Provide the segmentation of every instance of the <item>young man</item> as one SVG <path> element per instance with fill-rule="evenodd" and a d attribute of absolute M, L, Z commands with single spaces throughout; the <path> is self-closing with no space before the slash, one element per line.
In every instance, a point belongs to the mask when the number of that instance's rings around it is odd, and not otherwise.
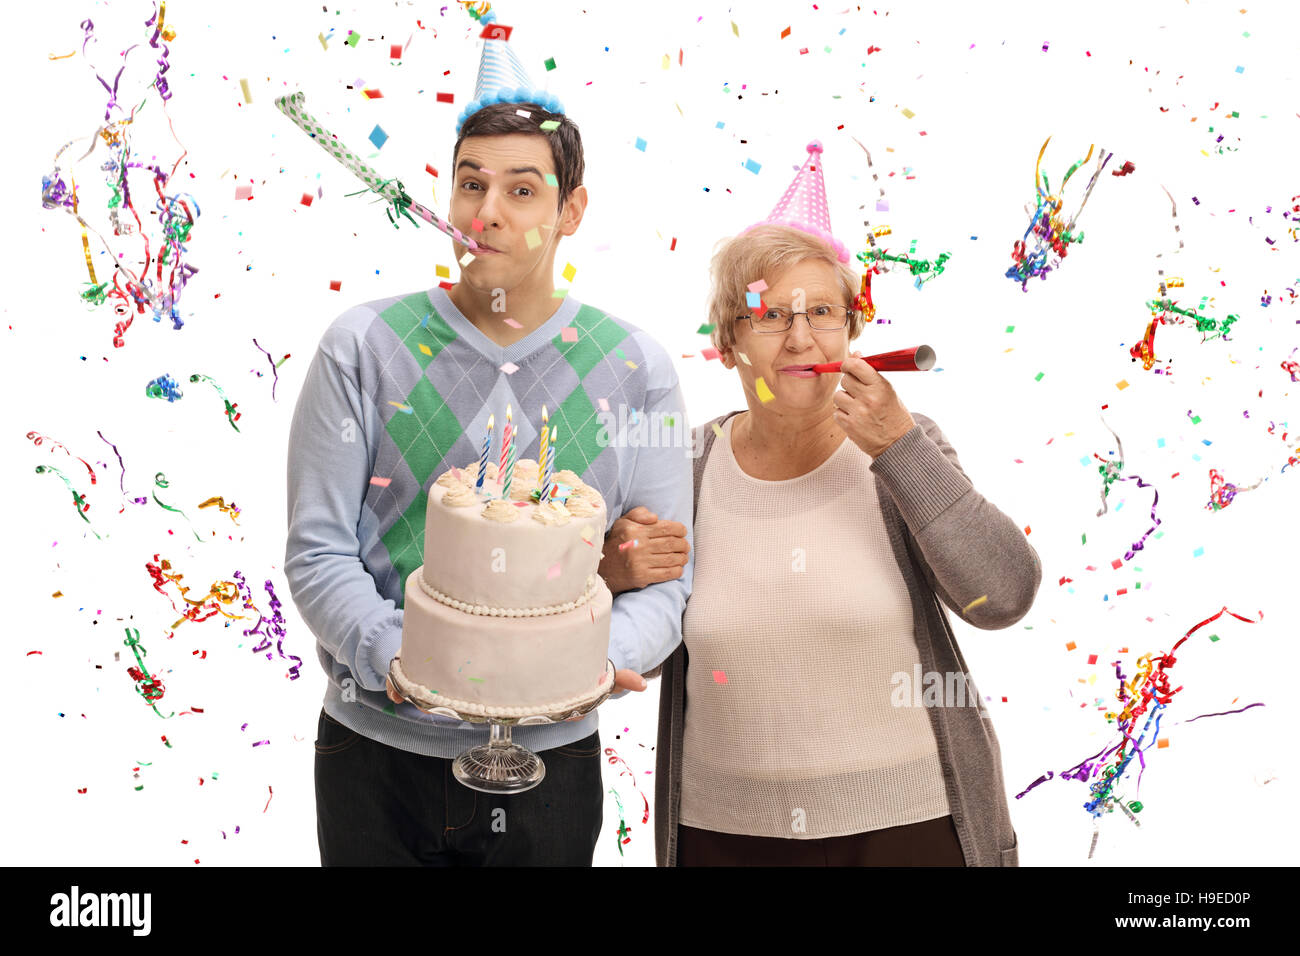
<path fill-rule="evenodd" d="M 536 457 L 542 404 L 560 426 L 556 469 L 572 469 L 604 496 L 610 516 L 633 512 L 616 523 L 622 541 L 631 527 L 645 528 L 636 568 L 614 547 L 602 568 L 614 581 L 661 582 L 619 594 L 613 606 L 610 649 L 620 694 L 646 687 L 642 677 L 676 649 L 690 579 L 691 470 L 685 447 L 643 447 L 601 426 L 598 409 L 607 403 L 613 418 L 621 405 L 652 421 L 671 415 L 686 443 L 690 435 L 675 371 L 665 351 L 644 332 L 572 297 L 553 297 L 553 269 L 558 240 L 577 231 L 587 202 L 580 135 L 552 97 L 541 95 L 523 102 L 497 102 L 468 110 L 456 142 L 450 222 L 480 246 L 454 286 L 372 301 L 343 312 L 321 338 L 293 416 L 288 455 L 288 535 L 285 570 L 297 608 L 318 638 L 318 656 L 330 679 L 317 731 L 315 775 L 319 841 L 323 865 L 589 865 L 602 824 L 603 791 L 597 718 L 514 728 L 514 739 L 543 757 L 548 772 L 540 785 L 519 795 L 493 796 L 463 787 L 451 774 L 451 758 L 486 739 L 485 727 L 430 715 L 388 694 L 387 669 L 401 642 L 404 580 L 423 560 L 427 491 L 440 472 L 478 458 L 489 413 L 502 422 L 507 402 L 513 406 L 519 457 Z M 548 133 L 538 129 L 545 120 L 560 124 Z"/>

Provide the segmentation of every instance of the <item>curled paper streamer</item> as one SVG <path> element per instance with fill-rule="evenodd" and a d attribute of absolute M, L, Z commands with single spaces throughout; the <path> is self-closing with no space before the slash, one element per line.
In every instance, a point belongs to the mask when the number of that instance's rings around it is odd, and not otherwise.
<path fill-rule="evenodd" d="M 71 494 L 78 514 L 87 524 L 91 523 L 84 513 L 91 508 L 84 496 L 77 492 L 65 475 L 58 469 L 52 466 L 37 466 L 35 470 L 37 474 L 53 473 L 59 476 Z M 102 540 L 101 536 L 91 528 L 97 539 Z"/>
<path fill-rule="evenodd" d="M 165 691 L 161 678 L 151 676 L 143 660 L 148 650 L 139 642 L 139 630 L 132 628 L 125 629 L 127 636 L 123 643 L 132 649 L 138 666 L 128 668 L 128 673 L 136 683 L 136 690 L 145 700 L 159 717 L 164 717 L 158 710 L 156 704 L 164 695 Z M 162 719 L 167 719 L 174 716 L 173 712 Z"/>
<path fill-rule="evenodd" d="M 287 353 L 279 363 L 275 362 L 270 353 L 261 347 L 254 337 L 253 343 L 258 349 L 266 355 L 271 366 L 273 376 L 272 395 L 273 402 L 275 399 L 275 391 L 278 384 L 278 366 L 288 359 L 291 356 Z"/>
<path fill-rule="evenodd" d="M 70 457 L 75 457 L 87 468 L 92 486 L 97 483 L 97 477 L 91 465 L 83 459 L 77 456 L 72 456 L 71 452 L 61 443 L 41 435 L 34 431 L 30 431 L 25 435 L 28 439 L 33 441 L 38 448 L 46 441 L 50 441 L 53 446 L 62 449 Z"/>
<path fill-rule="evenodd" d="M 170 404 L 184 396 L 178 384 L 169 374 L 165 374 L 150 381 L 146 386 L 145 395 L 151 398 L 165 398 Z"/>
<path fill-rule="evenodd" d="M 215 506 L 221 511 L 230 515 L 231 519 L 234 524 L 238 525 L 238 517 L 241 512 L 237 505 L 232 501 L 228 506 L 225 502 L 222 496 L 217 496 L 208 499 L 198 505 L 199 509 Z"/>
<path fill-rule="evenodd" d="M 1141 771 L 1145 769 L 1144 751 L 1158 746 L 1160 725 L 1164 710 L 1184 687 L 1172 687 L 1169 672 L 1176 663 L 1176 654 L 1184 643 L 1197 631 L 1226 614 L 1246 623 L 1258 623 L 1225 608 L 1190 628 L 1174 645 L 1168 653 L 1143 655 L 1136 660 L 1137 673 L 1132 679 L 1126 678 L 1120 662 L 1115 660 L 1116 698 L 1122 706 L 1119 710 L 1106 713 L 1106 721 L 1115 723 L 1120 739 L 1055 776 L 1063 780 L 1077 780 L 1088 784 L 1091 797 L 1083 806 L 1096 820 L 1120 805 L 1135 813 L 1142 809 L 1142 803 L 1119 797 L 1115 791 L 1125 777 L 1135 756 L 1140 768 L 1134 790 L 1140 787 Z M 1054 774 L 1049 770 L 1015 796 L 1019 800 L 1036 787 L 1053 778 Z M 1247 707 L 1212 715 L 1217 716 L 1244 711 Z M 1137 719 L 1146 717 L 1139 729 Z"/>
<path fill-rule="evenodd" d="M 1098 164 L 1086 189 L 1078 208 L 1066 223 L 1060 216 L 1064 200 L 1052 193 L 1045 174 L 1040 174 L 1041 161 L 1051 137 L 1049 136 L 1040 149 L 1035 169 L 1035 182 L 1037 205 L 1024 235 L 1014 244 L 1012 254 L 1013 264 L 1004 275 L 1022 283 L 1022 291 L 1027 291 L 1028 279 L 1035 277 L 1045 280 L 1048 273 L 1059 266 L 1068 253 L 1068 244 L 1083 241 L 1082 231 L 1075 235 L 1075 224 L 1112 153 L 1098 156 Z M 1061 184 L 1061 193 L 1076 170 L 1092 157 L 1095 148 L 1091 144 L 1087 155 L 1069 168 Z M 1026 243 L 1032 233 L 1035 237 L 1033 250 L 1028 249 Z M 1056 258 L 1049 263 L 1049 253 Z"/>
<path fill-rule="evenodd" d="M 62 209 L 72 214 L 80 224 L 83 253 L 91 283 L 81 296 L 87 302 L 99 306 L 112 297 L 117 321 L 114 326 L 113 345 L 119 348 L 125 344 L 123 335 L 132 323 L 131 309 L 142 315 L 148 306 L 156 323 L 168 317 L 176 330 L 184 325 L 176 306 L 185 283 L 199 270 L 183 262 L 186 241 L 199 213 L 198 203 L 189 194 L 166 195 L 162 192 L 187 154 L 184 149 L 169 173 L 145 158 L 147 149 L 131 149 L 128 133 L 136 113 L 146 101 L 133 108 L 129 117 L 111 123 L 113 110 L 122 111 L 118 103 L 118 85 L 126 63 L 121 64 L 110 83 L 101 76 L 96 77 L 108 95 L 103 124 L 90 136 L 91 146 L 76 163 L 88 157 L 102 139 L 110 155 L 101 166 L 112 194 L 107 206 L 114 236 L 139 234 L 145 243 L 142 273 L 135 275 L 123 255 L 115 254 L 101 233 L 88 224 L 79 209 L 75 179 L 69 172 L 69 185 L 63 181 L 59 159 L 72 142 L 65 144 L 55 156 L 52 172 L 42 178 L 42 202 L 46 209 Z M 153 84 L 173 137 L 179 143 L 166 106 L 171 96 L 165 75 L 170 68 L 168 46 L 158 41 L 174 38 L 174 32 L 163 27 L 166 4 L 162 4 L 144 26 L 154 28 L 147 45 L 159 53 Z M 127 174 L 131 168 L 151 171 L 157 200 L 155 211 L 162 236 L 158 253 L 152 253 L 145 224 L 133 200 Z M 88 233 L 93 231 L 108 252 L 114 269 L 111 281 L 99 282 L 91 260 Z M 80 23 L 84 33 L 82 56 L 94 38 L 94 23 L 88 19 Z M 136 44 L 117 54 L 124 60 L 142 44 Z M 156 264 L 155 276 L 149 277 L 150 266 Z M 171 266 L 164 278 L 164 265 Z"/>
<path fill-rule="evenodd" d="M 223 402 L 225 407 L 225 413 L 231 426 L 238 432 L 240 431 L 235 423 L 243 414 L 236 412 L 237 407 L 237 403 L 231 403 L 226 397 L 222 389 L 213 379 L 208 376 L 196 373 L 190 376 L 190 382 L 206 381 L 212 385 L 216 390 Z"/>
<path fill-rule="evenodd" d="M 283 643 L 285 635 L 285 620 L 280 611 L 281 603 L 276 595 L 271 580 L 265 580 L 264 585 L 269 597 L 272 616 L 269 620 L 259 611 L 259 622 L 253 627 L 243 631 L 244 636 L 260 635 L 263 639 L 251 649 L 256 653 L 265 652 L 268 660 L 272 660 L 272 654 L 267 650 L 270 646 L 272 635 L 277 639 L 275 649 L 281 658 L 297 662 L 289 666 L 289 680 L 299 679 L 302 659 L 294 655 L 286 655 L 283 650 Z M 237 570 L 233 575 L 237 580 L 239 589 L 245 598 L 244 607 L 257 610 L 251 600 L 251 593 L 241 572 Z M 261 630 L 265 623 L 266 631 Z"/>
<path fill-rule="evenodd" d="M 478 248 L 478 244 L 408 195 L 399 181 L 383 179 L 356 154 L 347 148 L 303 108 L 305 94 L 299 92 L 275 99 L 276 107 L 319 144 L 327 152 L 364 182 L 370 190 L 379 194 L 392 203 L 397 212 L 418 226 L 410 215 L 412 211 L 421 218 L 473 251 Z M 396 224 L 390 210 L 390 220 Z"/>
<path fill-rule="evenodd" d="M 194 529 L 192 524 L 184 513 L 179 509 L 165 504 L 158 499 L 155 491 L 153 493 L 153 499 L 158 505 L 166 510 L 179 514 L 189 523 L 191 523 L 191 530 L 195 534 L 196 540 L 202 541 L 202 539 Z M 155 474 L 155 484 L 157 488 L 167 489 L 169 484 L 163 473 L 161 472 Z"/>

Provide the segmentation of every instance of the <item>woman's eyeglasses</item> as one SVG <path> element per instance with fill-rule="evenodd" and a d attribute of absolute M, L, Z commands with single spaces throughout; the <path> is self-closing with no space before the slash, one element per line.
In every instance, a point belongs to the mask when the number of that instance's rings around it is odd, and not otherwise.
<path fill-rule="evenodd" d="M 792 327 L 795 316 L 804 315 L 810 327 L 813 331 L 837 331 L 844 328 L 855 311 L 845 306 L 827 305 L 818 305 L 805 311 L 795 312 L 779 307 L 768 307 L 760 313 L 752 313 L 736 317 L 736 321 L 749 321 L 753 330 L 761 334 L 774 334 L 788 331 Z"/>

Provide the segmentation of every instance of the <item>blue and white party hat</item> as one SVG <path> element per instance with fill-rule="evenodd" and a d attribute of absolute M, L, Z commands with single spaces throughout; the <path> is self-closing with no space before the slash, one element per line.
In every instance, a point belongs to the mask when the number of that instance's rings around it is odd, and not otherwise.
<path fill-rule="evenodd" d="M 457 136 L 468 117 L 483 107 L 493 103 L 534 103 L 553 114 L 563 114 L 563 107 L 557 96 L 535 87 L 507 39 L 511 29 L 496 23 L 496 11 L 490 9 L 479 16 L 472 5 L 467 9 L 484 27 L 484 45 L 476 83 L 474 99 L 467 104 L 458 117 L 456 128 Z"/>

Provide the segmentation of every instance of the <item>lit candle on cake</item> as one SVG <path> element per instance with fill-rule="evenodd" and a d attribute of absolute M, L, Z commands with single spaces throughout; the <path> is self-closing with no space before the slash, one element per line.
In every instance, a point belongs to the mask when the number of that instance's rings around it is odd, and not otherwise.
<path fill-rule="evenodd" d="M 549 453 L 544 464 L 541 483 L 541 500 L 546 501 L 551 497 L 552 476 L 554 469 L 554 460 L 555 456 L 557 428 L 552 425 L 549 446 Z"/>
<path fill-rule="evenodd" d="M 516 451 L 514 442 L 510 441 L 505 469 L 505 475 L 502 490 L 502 498 L 507 501 L 509 500 L 510 490 L 516 457 Z"/>
<path fill-rule="evenodd" d="M 547 457 L 548 447 L 549 431 L 547 427 L 548 417 L 548 413 L 545 404 L 542 409 L 542 428 L 540 437 L 539 456 L 539 489 L 544 493 L 546 486 L 543 479 L 544 471 Z"/>
<path fill-rule="evenodd" d="M 504 480 L 503 476 L 506 466 L 507 453 L 512 442 L 512 421 L 511 406 L 508 404 L 499 461 L 498 476 L 498 480 Z"/>
<path fill-rule="evenodd" d="M 494 416 L 490 415 L 487 425 L 487 429 L 480 460 L 476 485 L 476 491 L 481 491 L 484 484 L 486 473 L 486 467 L 489 455 L 494 427 Z"/>

